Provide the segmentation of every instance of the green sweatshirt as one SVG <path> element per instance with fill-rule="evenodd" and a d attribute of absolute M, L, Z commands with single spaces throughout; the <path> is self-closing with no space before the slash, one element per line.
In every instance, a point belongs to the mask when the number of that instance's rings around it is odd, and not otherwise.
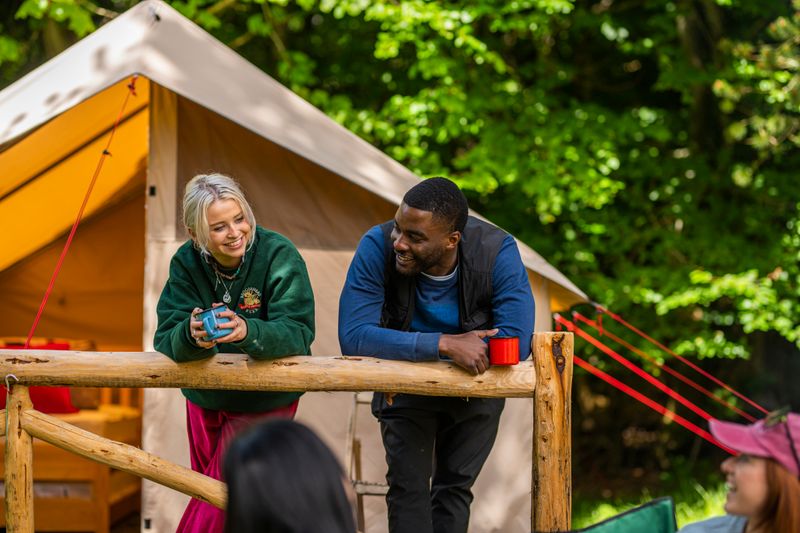
<path fill-rule="evenodd" d="M 314 334 L 314 299 L 305 263 L 293 243 L 279 234 L 257 226 L 255 241 L 246 254 L 239 273 L 233 281 L 223 280 L 230 290 L 233 305 L 228 304 L 237 314 L 246 320 L 248 333 L 245 339 L 237 343 L 226 343 L 203 349 L 194 344 L 189 327 L 191 311 L 196 307 L 207 309 L 215 302 L 222 302 L 225 289 L 222 283 L 218 283 L 212 268 L 190 241 L 182 245 L 171 260 L 169 277 L 157 305 L 158 324 L 154 339 L 155 349 L 178 362 L 194 361 L 207 358 L 219 353 L 245 353 L 255 359 L 272 359 L 290 355 L 309 354 Z M 260 412 L 290 404 L 303 393 L 293 392 L 253 392 L 249 391 L 181 389 L 186 398 L 204 408 L 245 412 Z"/>

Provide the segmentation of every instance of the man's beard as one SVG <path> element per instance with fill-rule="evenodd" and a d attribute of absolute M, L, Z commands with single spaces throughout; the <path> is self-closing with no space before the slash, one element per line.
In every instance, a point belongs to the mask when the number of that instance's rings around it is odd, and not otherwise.
<path fill-rule="evenodd" d="M 395 252 L 395 267 L 398 273 L 404 276 L 412 277 L 437 265 L 445 253 L 445 249 L 436 250 L 425 256 L 421 256 L 414 254 L 404 254 L 405 256 L 409 256 L 413 259 L 410 265 L 401 264 L 397 259 L 397 252 Z"/>

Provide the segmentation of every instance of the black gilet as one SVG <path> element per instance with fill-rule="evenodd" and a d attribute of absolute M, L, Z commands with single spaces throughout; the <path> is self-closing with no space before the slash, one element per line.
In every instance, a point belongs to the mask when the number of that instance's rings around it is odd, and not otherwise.
<path fill-rule="evenodd" d="M 492 278 L 495 260 L 507 233 L 493 225 L 470 216 L 459 244 L 458 255 L 459 321 L 463 332 L 481 329 L 491 329 L 493 323 L 492 302 L 493 291 Z M 381 225 L 384 240 L 385 274 L 385 297 L 380 326 L 391 329 L 408 331 L 413 318 L 415 297 L 416 276 L 405 276 L 396 271 L 391 234 L 395 221 L 389 221 Z"/>

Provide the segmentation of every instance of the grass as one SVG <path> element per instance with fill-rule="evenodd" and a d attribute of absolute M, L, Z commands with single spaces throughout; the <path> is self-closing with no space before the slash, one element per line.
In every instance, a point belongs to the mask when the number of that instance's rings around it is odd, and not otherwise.
<path fill-rule="evenodd" d="M 675 501 L 678 527 L 707 518 L 724 514 L 723 506 L 726 495 L 726 490 L 722 481 L 705 488 L 693 479 L 677 486 L 676 490 L 653 495 L 648 489 L 642 490 L 640 494 L 626 497 L 617 497 L 610 499 L 601 499 L 597 497 L 583 497 L 576 492 L 573 504 L 573 528 L 577 529 L 587 527 L 608 518 L 649 501 L 658 496 L 671 495 Z"/>

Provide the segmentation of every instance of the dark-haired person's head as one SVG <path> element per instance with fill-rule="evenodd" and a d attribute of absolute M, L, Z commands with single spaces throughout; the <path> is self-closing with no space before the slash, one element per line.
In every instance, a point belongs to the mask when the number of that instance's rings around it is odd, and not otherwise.
<path fill-rule="evenodd" d="M 468 204 L 465 196 L 458 186 L 449 179 L 441 177 L 433 177 L 422 181 L 407 191 L 403 199 L 404 204 L 413 208 L 433 213 L 434 219 L 445 224 L 450 231 L 463 232 L 467 221 L 468 213 Z"/>
<path fill-rule="evenodd" d="M 446 178 L 437 177 L 422 181 L 407 192 L 395 216 L 392 238 L 396 270 L 402 275 L 413 276 L 423 272 L 430 275 L 439 276 L 449 274 L 456 265 L 458 244 L 467 222 L 468 206 L 466 199 L 458 186 Z"/>
<path fill-rule="evenodd" d="M 228 486 L 228 500 L 225 529 L 227 533 L 354 533 L 356 529 L 353 510 L 345 489 L 346 479 L 342 468 L 330 450 L 311 429 L 301 424 L 290 420 L 275 419 L 259 424 L 243 432 L 234 439 L 227 450 L 223 466 L 223 474 Z"/>

